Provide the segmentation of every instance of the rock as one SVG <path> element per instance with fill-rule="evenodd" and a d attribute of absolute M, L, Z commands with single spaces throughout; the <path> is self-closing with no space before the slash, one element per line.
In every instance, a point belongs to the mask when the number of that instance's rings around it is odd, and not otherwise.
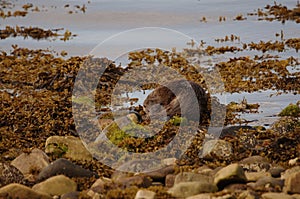
<path fill-rule="evenodd" d="M 280 187 L 282 188 L 284 184 L 284 181 L 283 180 L 271 177 L 264 177 L 260 178 L 257 182 L 253 183 L 249 183 L 249 187 L 250 186 L 255 189 L 261 189 L 266 187 L 267 185 L 269 189 L 270 188 Z"/>
<path fill-rule="evenodd" d="M 287 194 L 283 193 L 276 193 L 268 192 L 270 193 L 265 193 L 261 195 L 261 198 L 264 199 L 293 199 L 295 198 Z"/>
<path fill-rule="evenodd" d="M 78 199 L 80 194 L 81 193 L 77 191 L 73 191 L 62 195 L 60 198 L 61 199 Z"/>
<path fill-rule="evenodd" d="M 282 174 L 285 170 L 283 167 L 279 166 L 277 167 L 270 168 L 268 172 L 272 175 L 270 176 L 277 178 L 281 176 L 281 172 Z"/>
<path fill-rule="evenodd" d="M 97 179 L 91 187 L 90 190 L 91 190 L 96 193 L 100 193 L 100 194 L 104 192 L 107 188 L 106 184 L 107 185 L 109 186 L 113 183 L 111 179 L 107 178 L 103 178 L 105 177 Z"/>
<path fill-rule="evenodd" d="M 200 174 L 207 175 L 212 175 L 212 171 L 214 171 L 212 169 L 205 165 L 200 167 L 196 169 L 195 168 L 195 172 Z"/>
<path fill-rule="evenodd" d="M 166 176 L 165 181 L 165 186 L 169 188 L 173 186 L 175 181 L 176 175 L 172 174 L 170 174 Z"/>
<path fill-rule="evenodd" d="M 94 173 L 79 166 L 74 164 L 68 160 L 63 158 L 60 158 L 50 164 L 42 170 L 38 176 L 38 180 L 41 181 L 48 178 L 53 176 L 62 174 L 68 177 L 90 177 L 94 176 L 98 177 L 97 174 Z"/>
<path fill-rule="evenodd" d="M 204 194 L 199 194 L 185 198 L 188 199 L 212 199 L 212 197 L 210 193 L 202 193 Z"/>
<path fill-rule="evenodd" d="M 243 183 L 247 181 L 243 168 L 239 165 L 239 164 L 235 163 L 219 170 L 215 175 L 214 179 L 214 183 L 220 188 L 232 183 Z"/>
<path fill-rule="evenodd" d="M 1 187 L 8 184 L 13 183 L 23 183 L 24 181 L 24 177 L 22 173 L 16 168 L 14 166 L 3 163 L 0 163 L 0 187 Z"/>
<path fill-rule="evenodd" d="M 11 162 L 11 165 L 15 166 L 19 171 L 21 171 L 25 178 L 29 180 L 30 181 L 35 181 L 37 177 L 37 176 L 42 169 L 49 165 L 49 158 L 44 152 L 39 149 L 33 149 L 31 153 L 29 154 L 23 153 L 16 158 Z"/>
<path fill-rule="evenodd" d="M 54 176 L 44 181 L 33 186 L 32 189 L 36 191 L 41 192 L 48 194 L 52 196 L 59 195 L 59 196 L 77 190 L 77 185 L 74 181 L 67 177 L 63 175 L 57 175 L 59 176 Z"/>
<path fill-rule="evenodd" d="M 245 191 L 244 191 L 238 195 L 237 199 L 258 199 L 259 197 L 260 196 L 256 193 L 252 191 L 247 190 Z"/>
<path fill-rule="evenodd" d="M 247 184 L 235 183 L 234 184 L 230 184 L 224 187 L 224 190 L 231 192 L 237 192 L 241 190 L 247 190 Z"/>
<path fill-rule="evenodd" d="M 119 178 L 117 179 L 119 180 L 113 181 L 117 184 L 123 188 L 129 187 L 132 186 L 136 186 L 141 188 L 145 188 L 149 187 L 152 183 L 152 181 L 148 176 L 144 175 L 135 175 L 135 176 Z"/>
<path fill-rule="evenodd" d="M 296 173 L 300 172 L 300 166 L 297 166 L 293 167 L 289 169 L 288 169 L 282 174 L 281 179 L 286 179 L 291 175 L 294 173 Z"/>
<path fill-rule="evenodd" d="M 210 140 L 205 143 L 203 147 L 203 151 L 202 154 L 204 159 L 208 160 L 212 160 L 216 158 L 222 160 L 227 160 L 231 158 L 233 154 L 233 151 L 231 143 L 228 142 L 223 140 Z"/>
<path fill-rule="evenodd" d="M 290 194 L 300 194 L 300 171 L 298 172 L 296 172 L 290 175 L 286 178 L 285 183 L 284 191 Z"/>
<path fill-rule="evenodd" d="M 177 174 L 175 178 L 174 184 L 177 184 L 183 182 L 191 182 L 195 181 L 202 182 L 206 182 L 213 183 L 213 178 L 209 176 L 203 174 L 199 174 L 190 172 L 182 172 L 178 174 Z"/>
<path fill-rule="evenodd" d="M 174 165 L 172 166 L 176 165 L 176 163 L 177 159 L 175 158 L 167 158 L 162 160 L 162 164 L 167 166 L 171 166 Z"/>
<path fill-rule="evenodd" d="M 146 175 L 153 179 L 153 181 L 165 182 L 163 181 L 165 181 L 165 177 L 169 174 L 173 174 L 174 172 L 174 165 L 170 165 L 172 166 L 167 166 L 163 168 L 153 171 L 149 172 L 146 172 L 145 175 Z"/>
<path fill-rule="evenodd" d="M 91 161 L 93 158 L 91 154 L 85 147 L 80 139 L 76 137 L 72 136 L 50 136 L 46 141 L 45 148 L 45 152 L 56 157 L 63 157 L 71 159 L 76 161 L 79 160 Z"/>
<path fill-rule="evenodd" d="M 270 168 L 270 164 L 268 160 L 267 159 L 260 156 L 253 156 L 246 158 L 242 160 L 239 162 L 243 169 L 250 172 L 268 171 Z"/>
<path fill-rule="evenodd" d="M 288 161 L 288 164 L 291 166 L 297 166 L 295 165 L 299 164 L 300 161 L 298 157 L 293 159 L 292 159 Z"/>
<path fill-rule="evenodd" d="M 155 192 L 147 190 L 139 190 L 136 194 L 135 199 L 154 199 L 156 194 Z"/>
<path fill-rule="evenodd" d="M 292 195 L 294 199 L 300 199 L 300 194 L 294 194 Z"/>
<path fill-rule="evenodd" d="M 181 183 L 175 184 L 173 187 L 168 190 L 168 193 L 175 197 L 183 198 L 196 195 L 202 193 L 212 193 L 217 191 L 218 190 L 217 186 L 211 183 L 199 182 L 183 182 Z"/>
<path fill-rule="evenodd" d="M 52 197 L 46 194 L 37 192 L 23 185 L 15 183 L 13 183 L 0 188 L 0 198 L 10 198 L 17 199 L 15 198 L 22 199 L 52 199 Z"/>
<path fill-rule="evenodd" d="M 271 177 L 271 174 L 268 172 L 263 171 L 259 172 L 245 172 L 245 176 L 246 176 L 248 182 L 255 182 L 264 177 L 267 177 L 265 176 Z"/>

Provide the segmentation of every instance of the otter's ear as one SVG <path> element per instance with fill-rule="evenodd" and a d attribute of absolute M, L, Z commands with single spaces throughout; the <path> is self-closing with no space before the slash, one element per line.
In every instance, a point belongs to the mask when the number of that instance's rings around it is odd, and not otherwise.
<path fill-rule="evenodd" d="M 132 113 L 136 115 L 139 123 L 143 122 L 142 121 L 142 116 L 136 111 L 131 110 L 131 111 L 128 112 L 131 114 L 132 114 Z"/>

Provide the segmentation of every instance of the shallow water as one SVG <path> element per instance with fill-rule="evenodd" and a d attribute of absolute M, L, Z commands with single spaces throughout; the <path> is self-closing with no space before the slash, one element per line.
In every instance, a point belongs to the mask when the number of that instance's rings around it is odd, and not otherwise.
<path fill-rule="evenodd" d="M 8 25 L 12 26 L 16 25 L 21 26 L 37 26 L 45 29 L 64 28 L 79 36 L 71 40 L 66 42 L 61 41 L 58 39 L 52 42 L 45 40 L 36 41 L 31 39 L 15 38 L 9 38 L 5 40 L 0 40 L 0 50 L 11 51 L 11 45 L 17 44 L 21 47 L 36 48 L 48 48 L 59 52 L 65 49 L 70 56 L 75 55 L 87 55 L 100 43 L 109 37 L 120 32 L 134 28 L 149 27 L 157 27 L 173 29 L 187 35 L 197 41 L 205 41 L 207 45 L 241 45 L 244 43 L 274 40 L 279 39 L 274 34 L 283 31 L 285 38 L 299 37 L 300 30 L 300 26 L 294 22 L 288 21 L 284 24 L 277 22 L 258 21 L 256 16 L 247 16 L 247 13 L 254 12 L 258 8 L 262 8 L 268 4 L 273 5 L 273 1 L 265 0 L 255 0 L 251 1 L 243 0 L 238 1 L 234 0 L 166 0 L 162 1 L 156 0 L 149 1 L 143 0 L 136 1 L 130 0 L 91 0 L 91 2 L 78 0 L 33 0 L 25 2 L 31 2 L 45 11 L 30 13 L 24 18 L 17 17 L 17 18 L 0 19 L 0 25 L 1 29 Z M 260 114 L 246 114 L 245 118 L 251 120 L 260 120 L 254 124 L 268 125 L 274 121 L 274 118 L 267 117 L 275 115 L 287 105 L 292 102 L 293 103 L 299 100 L 299 96 L 291 94 L 285 94 L 270 98 L 269 95 L 274 91 L 266 91 L 259 93 L 244 93 L 219 96 L 221 102 L 228 103 L 231 101 L 241 101 L 245 96 L 249 103 L 260 103 Z M 225 60 L 231 57 L 246 55 L 252 56 L 261 53 L 253 51 L 247 51 L 236 54 L 232 53 L 213 57 L 214 60 Z M 218 44 L 214 40 L 218 38 L 223 38 L 231 33 L 240 37 L 240 41 Z M 72 10 L 74 5 L 78 5 L 82 6 L 84 3 L 87 7 L 86 13 L 81 12 L 72 14 L 68 14 L 68 10 Z M 283 58 L 290 56 L 299 57 L 299 53 L 290 50 L 283 53 L 272 53 L 277 54 Z M 297 0 L 282 0 L 277 2 L 292 7 L 296 6 Z M 121 42 L 105 49 L 108 53 L 120 48 Z M 236 21 L 232 20 L 239 14 L 243 14 L 248 20 L 240 21 Z M 22 6 L 24 2 L 18 1 L 14 1 L 16 8 Z M 128 41 L 123 41 L 122 45 L 129 47 L 133 44 Z M 219 22 L 219 16 L 225 16 L 227 21 Z M 207 21 L 206 23 L 200 21 L 201 17 L 206 17 Z M 63 8 L 65 4 L 70 4 L 70 9 Z"/>

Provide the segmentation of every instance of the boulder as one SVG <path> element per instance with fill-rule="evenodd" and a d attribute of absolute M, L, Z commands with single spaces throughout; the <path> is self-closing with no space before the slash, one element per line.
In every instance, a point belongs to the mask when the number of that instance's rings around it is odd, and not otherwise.
<path fill-rule="evenodd" d="M 63 157 L 68 158 L 75 161 L 80 160 L 87 161 L 91 161 L 93 158 L 91 154 L 85 147 L 80 139 L 76 137 L 72 136 L 50 136 L 46 141 L 45 148 L 45 152 L 50 155 L 57 157 Z"/>

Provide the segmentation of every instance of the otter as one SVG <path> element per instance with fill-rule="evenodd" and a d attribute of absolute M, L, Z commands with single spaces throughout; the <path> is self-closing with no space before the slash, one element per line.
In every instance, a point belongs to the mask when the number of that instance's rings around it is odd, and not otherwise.
<path fill-rule="evenodd" d="M 198 84 L 192 81 L 182 79 L 178 79 L 167 83 L 167 84 L 159 86 L 150 93 L 146 98 L 143 104 L 144 110 L 146 112 L 147 118 L 163 119 L 164 118 L 169 119 L 175 116 L 181 116 L 194 121 L 199 120 L 200 124 L 207 121 L 208 118 L 210 118 L 210 113 L 208 105 L 209 96 L 203 88 Z"/>

